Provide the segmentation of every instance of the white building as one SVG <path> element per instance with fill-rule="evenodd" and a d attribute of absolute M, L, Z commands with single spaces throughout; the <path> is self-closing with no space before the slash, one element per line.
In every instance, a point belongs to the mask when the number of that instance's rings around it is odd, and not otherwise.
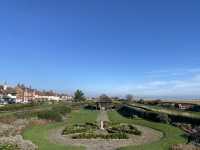
<path fill-rule="evenodd" d="M 73 100 L 73 96 L 66 95 L 62 95 L 64 96 L 61 96 L 61 100 L 64 101 L 69 101 Z"/>
<path fill-rule="evenodd" d="M 60 100 L 60 97 L 58 96 L 49 96 L 43 95 L 45 96 L 41 95 L 35 95 L 35 98 L 38 99 L 43 99 L 51 101 L 49 100 L 58 101 Z"/>

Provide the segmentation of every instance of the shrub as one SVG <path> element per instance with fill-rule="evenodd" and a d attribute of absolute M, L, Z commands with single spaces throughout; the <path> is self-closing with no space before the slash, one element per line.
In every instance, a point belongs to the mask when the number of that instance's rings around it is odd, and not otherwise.
<path fill-rule="evenodd" d="M 128 135 L 124 133 L 112 133 L 114 134 L 110 134 L 106 135 L 106 138 L 104 139 L 128 139 Z"/>
<path fill-rule="evenodd" d="M 21 135 L 17 135 L 15 136 L 5 137 L 1 137 L 0 140 L 0 145 L 7 145 L 2 147 L 5 147 L 7 146 L 11 149 L 1 149 L 4 150 L 38 150 L 38 147 L 30 141 L 26 140 L 25 141 Z M 12 149 L 13 148 L 15 149 Z"/>
<path fill-rule="evenodd" d="M 167 114 L 159 113 L 161 114 L 159 114 L 155 117 L 157 117 L 156 120 L 157 118 L 159 122 L 165 123 L 169 123 L 170 121 L 170 119 Z"/>
<path fill-rule="evenodd" d="M 168 114 L 157 112 L 156 112 L 149 110 L 146 108 L 130 107 L 125 105 L 118 109 L 118 112 L 122 115 L 126 117 L 133 118 L 134 115 L 138 115 L 137 116 L 151 121 L 167 123 L 169 122 L 171 123 L 175 122 L 186 123 L 196 125 L 200 125 L 200 118 L 190 116 L 186 116 L 175 114 Z"/>
<path fill-rule="evenodd" d="M 32 117 L 36 117 L 38 112 L 39 112 L 41 111 L 28 110 L 29 111 L 24 111 L 16 112 L 14 115 L 18 118 L 25 118 Z"/>
<path fill-rule="evenodd" d="M 78 127 L 72 126 L 74 127 L 67 127 L 64 129 L 62 134 L 66 135 L 69 134 L 80 133 L 85 132 L 88 130 L 84 127 Z"/>
<path fill-rule="evenodd" d="M 124 133 L 118 133 L 104 134 L 87 133 L 80 133 L 82 134 L 73 135 L 72 138 L 75 139 L 94 139 L 98 138 L 103 139 L 128 139 L 128 135 Z"/>
<path fill-rule="evenodd" d="M 141 135 L 141 131 L 140 131 L 135 127 L 133 125 L 127 124 L 118 124 L 120 125 L 115 125 L 112 127 L 107 129 L 108 132 L 111 133 L 124 133 L 137 135 Z"/>
<path fill-rule="evenodd" d="M 97 109 L 95 105 L 89 104 L 91 105 L 84 106 L 84 109 L 92 110 L 96 110 Z"/>
<path fill-rule="evenodd" d="M 6 144 L 1 144 L 0 146 L 0 150 L 19 150 L 19 149 L 16 145 Z"/>
<path fill-rule="evenodd" d="M 67 114 L 65 113 L 70 113 L 71 112 L 71 108 L 68 107 L 64 105 L 56 105 L 58 106 L 54 106 L 52 109 L 52 111 L 58 112 L 59 113 L 63 115 Z"/>
<path fill-rule="evenodd" d="M 95 124 L 91 123 L 87 123 L 83 124 L 76 124 L 70 127 L 67 127 L 64 129 L 62 134 L 67 135 L 68 134 L 79 133 L 88 132 L 89 130 L 89 132 L 93 131 L 93 130 L 98 128 L 99 127 Z"/>
<path fill-rule="evenodd" d="M 59 121 L 57 122 L 62 121 L 62 117 L 61 114 L 58 113 L 58 112 L 51 110 L 44 110 L 46 111 L 39 112 L 37 116 L 39 117 L 37 118 L 44 119 L 45 119 L 53 121 Z"/>
<path fill-rule="evenodd" d="M 31 108 L 37 105 L 35 104 L 32 103 L 28 104 L 8 104 L 2 107 L 0 107 L 0 111 L 8 111 L 17 110 L 23 109 L 27 108 L 25 109 Z"/>
<path fill-rule="evenodd" d="M 196 105 L 194 106 L 190 109 L 189 110 L 191 111 L 200 112 L 200 105 Z"/>

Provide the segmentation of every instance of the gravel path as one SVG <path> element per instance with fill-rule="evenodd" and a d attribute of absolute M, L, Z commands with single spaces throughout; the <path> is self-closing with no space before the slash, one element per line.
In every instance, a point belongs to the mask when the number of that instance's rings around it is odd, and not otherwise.
<path fill-rule="evenodd" d="M 135 125 L 138 129 L 142 131 L 142 135 L 141 136 L 131 135 L 129 139 L 119 139 L 121 140 L 115 139 L 106 140 L 102 139 L 71 139 L 69 134 L 65 136 L 61 135 L 63 128 L 51 130 L 51 131 L 49 134 L 49 140 L 53 143 L 58 143 L 66 145 L 85 146 L 87 150 L 114 150 L 120 147 L 131 145 L 139 145 L 147 143 L 150 143 L 158 140 L 164 135 L 160 132 L 146 127 Z"/>
<path fill-rule="evenodd" d="M 97 122 L 104 121 L 109 121 L 109 119 L 106 111 L 100 111 L 100 112 L 97 118 Z"/>

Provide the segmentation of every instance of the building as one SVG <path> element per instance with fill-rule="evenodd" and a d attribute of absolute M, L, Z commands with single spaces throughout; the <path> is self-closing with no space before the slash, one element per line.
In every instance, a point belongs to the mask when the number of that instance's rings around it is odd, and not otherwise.
<path fill-rule="evenodd" d="M 6 83 L 5 85 L 0 85 L 0 102 L 5 103 L 28 103 L 38 101 L 69 101 L 73 99 L 73 97 L 65 94 L 59 94 L 55 92 L 51 91 L 53 90 L 45 91 L 46 90 L 41 91 L 39 90 L 33 89 L 30 87 L 26 87 L 25 85 L 21 84 L 17 84 L 17 86 L 13 87 L 9 86 L 8 87 Z"/>
<path fill-rule="evenodd" d="M 4 93 L 3 87 L 4 86 L 0 85 L 0 100 L 2 98 Z"/>
<path fill-rule="evenodd" d="M 72 101 L 73 100 L 73 96 L 65 95 L 66 94 L 61 94 L 60 97 L 61 100 L 64 101 Z"/>
<path fill-rule="evenodd" d="M 184 110 L 191 109 L 194 105 L 193 104 L 185 103 L 178 103 L 174 105 L 176 106 L 175 107 L 179 109 Z"/>
<path fill-rule="evenodd" d="M 35 98 L 35 90 L 30 87 L 28 88 L 23 85 L 20 85 L 18 84 L 15 89 L 16 91 L 16 102 L 19 103 L 26 103 L 33 102 Z"/>
<path fill-rule="evenodd" d="M 96 104 L 97 109 L 103 110 L 107 110 L 112 108 L 112 99 L 105 95 L 102 95 L 97 99 Z"/>

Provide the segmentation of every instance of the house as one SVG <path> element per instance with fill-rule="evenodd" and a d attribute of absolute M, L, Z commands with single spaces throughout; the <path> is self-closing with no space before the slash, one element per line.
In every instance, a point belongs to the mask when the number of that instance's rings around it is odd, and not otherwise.
<path fill-rule="evenodd" d="M 43 92 L 39 91 L 36 91 L 35 96 L 34 95 L 35 100 L 41 100 L 56 101 L 60 101 L 61 99 L 61 97 L 57 94 L 54 92 L 50 90 L 51 91 L 41 91 Z"/>
<path fill-rule="evenodd" d="M 18 84 L 15 89 L 16 91 L 16 102 L 19 103 L 26 103 L 33 102 L 35 98 L 35 90 L 30 87 L 29 88 L 24 86 L 25 85 L 20 85 Z"/>
<path fill-rule="evenodd" d="M 178 103 L 174 105 L 176 106 L 175 107 L 179 109 L 184 110 L 191 109 L 194 105 L 193 104 L 185 103 Z"/>
<path fill-rule="evenodd" d="M 0 85 L 0 100 L 3 96 L 3 92 L 4 94 L 3 90 L 3 86 Z"/>
<path fill-rule="evenodd" d="M 61 100 L 64 101 L 69 101 L 73 100 L 73 96 L 65 95 L 67 94 L 61 94 L 60 97 Z"/>

